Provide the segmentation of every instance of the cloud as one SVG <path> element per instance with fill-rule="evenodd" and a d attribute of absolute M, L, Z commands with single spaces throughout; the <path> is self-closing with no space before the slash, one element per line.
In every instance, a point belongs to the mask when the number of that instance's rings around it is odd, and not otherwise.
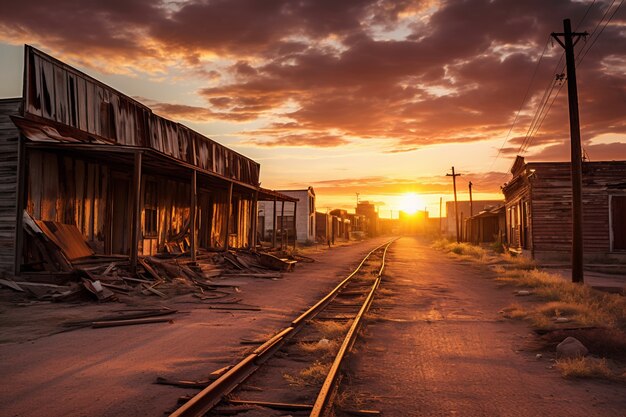
<path fill-rule="evenodd" d="M 180 2 L 142 0 L 21 2 L 6 0 L 0 20 L 0 41 L 33 43 L 72 63 L 105 71 L 199 78 L 205 84 L 195 92 L 207 105 L 199 106 L 156 102 L 155 111 L 176 119 L 198 122 L 219 120 L 233 123 L 252 122 L 262 127 L 241 133 L 250 145 L 331 147 L 375 139 L 386 141 L 383 152 L 397 154 L 440 143 L 467 143 L 504 138 L 516 114 L 549 33 L 562 29 L 562 16 L 571 16 L 575 25 L 592 3 L 576 0 L 528 1 L 485 0 L 446 1 L 428 0 L 259 1 L 251 0 L 192 0 Z M 626 43 L 622 13 L 618 13 L 578 68 L 582 135 L 592 138 L 607 132 L 626 134 Z M 562 53 L 561 47 L 548 45 L 527 102 L 503 151 L 505 156 L 515 154 L 523 143 L 535 109 Z M 529 145 L 530 153 L 565 142 L 569 135 L 565 88 Z M 592 30 L 610 3 L 596 0 L 579 30 Z"/>
<path fill-rule="evenodd" d="M 251 139 L 243 143 L 264 147 L 277 147 L 281 146 L 296 147 L 315 147 L 326 148 L 342 146 L 350 143 L 349 141 L 343 138 L 335 136 L 317 135 L 312 134 L 310 135 L 290 135 L 282 136 L 267 140 Z"/>

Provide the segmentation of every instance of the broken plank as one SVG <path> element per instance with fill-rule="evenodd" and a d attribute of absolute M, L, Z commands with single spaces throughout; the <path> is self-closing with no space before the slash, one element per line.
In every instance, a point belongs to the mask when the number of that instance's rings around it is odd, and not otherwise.
<path fill-rule="evenodd" d="M 145 290 L 150 292 L 163 298 L 167 297 L 166 296 L 165 294 L 155 289 L 154 286 L 151 286 L 146 284 L 142 284 L 142 285 L 145 289 Z"/>
<path fill-rule="evenodd" d="M 173 320 L 168 318 L 144 318 L 140 319 L 118 320 L 100 321 L 92 322 L 91 328 L 100 328 L 113 327 L 144 324 L 159 323 L 169 322 L 173 324 Z"/>
<path fill-rule="evenodd" d="M 155 384 L 166 385 L 174 386 L 184 388 L 189 388 L 202 389 L 206 387 L 213 381 L 217 379 L 217 377 L 213 379 L 209 379 L 204 381 L 196 381 L 176 380 L 172 380 L 167 378 L 161 377 L 157 377 Z"/>
<path fill-rule="evenodd" d="M 22 292 L 26 291 L 20 287 L 17 283 L 11 280 L 0 279 L 0 285 L 10 288 L 16 291 Z"/>
<path fill-rule="evenodd" d="M 287 410 L 296 411 L 301 410 L 305 411 L 313 409 L 313 405 L 309 404 L 298 404 L 290 403 L 272 402 L 252 400 L 243 400 L 227 399 L 226 402 L 230 404 L 241 405 L 255 405 L 278 410 Z"/>
<path fill-rule="evenodd" d="M 162 279 L 162 277 L 150 266 L 144 260 L 140 258 L 138 261 L 142 266 L 147 273 L 154 278 L 154 280 L 158 281 Z"/>
<path fill-rule="evenodd" d="M 246 307 L 226 306 L 207 306 L 208 309 L 217 310 L 231 310 L 240 311 L 238 310 L 245 311 L 261 311 L 261 307 Z"/>

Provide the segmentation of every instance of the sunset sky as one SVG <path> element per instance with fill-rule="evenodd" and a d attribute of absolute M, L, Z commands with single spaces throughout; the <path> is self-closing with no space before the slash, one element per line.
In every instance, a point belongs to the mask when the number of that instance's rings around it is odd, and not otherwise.
<path fill-rule="evenodd" d="M 156 113 L 180 122 L 261 163 L 261 186 L 274 189 L 316 188 L 319 208 L 354 208 L 357 191 L 360 199 L 380 202 L 381 216 L 397 215 L 404 193 L 416 192 L 433 216 L 438 216 L 439 197 L 450 200 L 451 180 L 445 176 L 453 165 L 462 176 L 458 178 L 459 197 L 467 200 L 467 181 L 474 183 L 474 199 L 497 199 L 514 157 L 522 150 L 528 161 L 569 159 L 569 134 L 566 87 L 554 82 L 554 74 L 563 70 L 562 48 L 550 39 L 550 33 L 563 31 L 563 18 L 571 18 L 573 27 L 593 35 L 577 44 L 581 126 L 584 150 L 591 160 L 626 160 L 626 8 L 621 1 L 511 0 L 440 1 L 306 0 L 208 0 L 172 1 L 142 0 L 68 0 L 28 1 L 4 0 L 0 17 L 0 98 L 21 96 L 23 43 L 28 43 L 76 67 L 151 107 Z M 550 94 L 538 123 L 532 128 L 532 121 L 546 91 Z"/>

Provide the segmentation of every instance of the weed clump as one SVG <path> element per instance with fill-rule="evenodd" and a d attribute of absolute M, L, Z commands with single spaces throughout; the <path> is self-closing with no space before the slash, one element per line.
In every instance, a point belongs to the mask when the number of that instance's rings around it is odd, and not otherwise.
<path fill-rule="evenodd" d="M 325 364 L 317 361 L 315 363 L 299 372 L 299 374 L 295 376 L 287 373 L 283 374 L 283 378 L 292 386 L 303 387 L 322 384 L 326 377 L 330 369 L 330 363 Z"/>
<path fill-rule="evenodd" d="M 588 378 L 613 379 L 614 377 L 613 373 L 609 367 L 606 358 L 598 359 L 586 357 L 581 358 L 575 358 L 559 360 L 555 364 L 556 369 L 560 371 L 561 375 L 565 378 Z"/>

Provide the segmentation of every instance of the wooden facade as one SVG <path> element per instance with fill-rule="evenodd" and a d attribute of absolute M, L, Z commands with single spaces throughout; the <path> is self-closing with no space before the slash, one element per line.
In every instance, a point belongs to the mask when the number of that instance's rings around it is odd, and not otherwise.
<path fill-rule="evenodd" d="M 20 150 L 20 144 L 18 139 L 19 133 L 9 117 L 22 113 L 22 99 L 0 100 L 0 271 L 11 271 L 15 268 L 16 245 L 16 222 L 18 210 L 17 204 L 18 198 L 19 167 L 18 162 Z"/>
<path fill-rule="evenodd" d="M 507 239 L 510 249 L 521 252 L 526 251 L 538 259 L 564 259 L 570 257 L 572 244 L 572 225 L 570 164 L 558 162 L 527 163 L 519 156 L 512 169 L 513 179 L 503 187 L 506 203 Z M 626 260 L 626 161 L 583 162 L 583 231 L 585 256 L 590 259 L 600 259 L 613 258 Z"/>
<path fill-rule="evenodd" d="M 194 258 L 198 248 L 217 249 L 250 247 L 254 245 L 260 165 L 253 161 L 184 126 L 156 115 L 146 106 L 51 57 L 27 45 L 25 49 L 24 98 L 0 100 L 0 271 L 18 274 L 25 264 L 31 265 L 33 251 L 22 228 L 22 214 L 24 210 L 35 220 L 52 221 L 76 226 L 95 253 L 128 255 L 133 265 L 139 256 L 164 251 L 189 251 Z"/>

